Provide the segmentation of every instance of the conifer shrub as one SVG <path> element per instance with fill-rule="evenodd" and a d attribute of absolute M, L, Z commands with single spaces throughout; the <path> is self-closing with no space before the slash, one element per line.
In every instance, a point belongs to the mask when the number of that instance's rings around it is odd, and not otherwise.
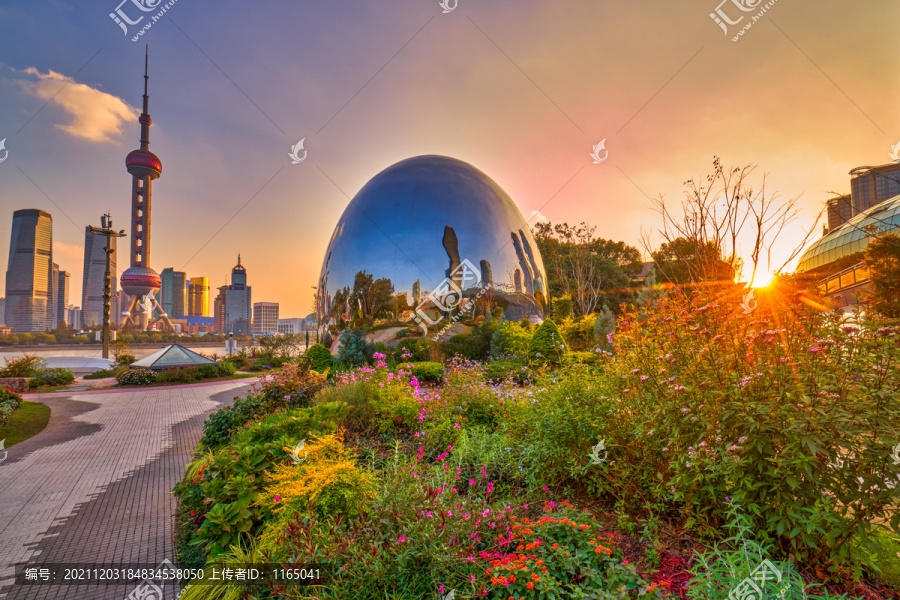
<path fill-rule="evenodd" d="M 531 363 L 537 365 L 561 366 L 568 349 L 562 335 L 554 322 L 547 318 L 534 334 L 529 345 L 528 356 Z"/>

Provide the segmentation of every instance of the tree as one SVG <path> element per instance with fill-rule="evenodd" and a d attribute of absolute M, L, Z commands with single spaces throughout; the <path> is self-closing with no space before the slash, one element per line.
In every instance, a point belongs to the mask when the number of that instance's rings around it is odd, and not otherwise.
<path fill-rule="evenodd" d="M 360 313 L 363 318 L 371 320 L 381 311 L 385 309 L 390 301 L 394 290 L 394 286 L 389 279 L 382 278 L 375 281 L 372 275 L 363 270 L 358 272 L 354 277 L 353 297 L 357 302 Z"/>
<path fill-rule="evenodd" d="M 734 281 L 736 274 L 736 267 L 725 260 L 720 249 L 715 242 L 710 241 L 704 245 L 685 238 L 679 237 L 669 242 L 663 243 L 657 251 L 652 253 L 655 264 L 654 274 L 657 278 L 662 279 L 674 284 L 687 284 L 702 281 Z M 741 262 L 738 258 L 735 262 L 739 266 Z"/>
<path fill-rule="evenodd" d="M 534 232 L 536 242 L 547 267 L 548 287 L 551 296 L 556 297 L 568 295 L 573 298 L 575 315 L 580 316 L 594 312 L 601 306 L 606 305 L 617 309 L 621 302 L 629 300 L 631 294 L 628 290 L 632 278 L 641 272 L 642 265 L 640 251 L 622 242 L 616 242 L 594 237 L 595 228 L 583 222 L 579 225 L 540 223 L 536 224 Z"/>
<path fill-rule="evenodd" d="M 875 310 L 885 316 L 892 318 L 900 318 L 900 234 L 894 233 L 882 233 L 869 242 L 864 255 L 864 260 L 872 286 L 872 302 Z"/>
<path fill-rule="evenodd" d="M 739 242 L 750 242 L 750 252 L 745 255 L 751 268 L 750 281 L 754 279 L 765 252 L 765 269 L 771 272 L 771 249 L 786 226 L 797 218 L 799 197 L 781 201 L 777 194 L 768 194 L 766 190 L 766 174 L 757 188 L 749 180 L 758 166 L 754 164 L 727 170 L 723 168 L 718 157 L 714 157 L 712 173 L 705 178 L 705 183 L 698 183 L 689 178 L 685 183 L 685 196 L 681 203 L 681 214 L 673 213 L 661 195 L 655 203 L 664 223 L 658 232 L 662 239 L 664 248 L 660 248 L 664 258 L 670 258 L 668 271 L 676 277 L 687 278 L 689 282 L 719 281 L 741 275 L 745 264 L 739 253 Z M 800 252 L 817 226 L 821 213 L 813 225 L 776 273 L 780 273 Z M 645 233 L 641 242 L 647 252 L 651 252 L 649 235 Z M 680 261 L 684 270 L 673 269 L 672 261 Z M 666 276 L 666 267 L 661 268 L 657 261 L 660 274 Z M 680 282 L 670 279 L 671 284 Z"/>

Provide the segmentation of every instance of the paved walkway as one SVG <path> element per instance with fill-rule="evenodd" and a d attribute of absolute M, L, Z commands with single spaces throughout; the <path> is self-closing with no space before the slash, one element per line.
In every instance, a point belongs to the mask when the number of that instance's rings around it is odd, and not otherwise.
<path fill-rule="evenodd" d="M 175 499 L 169 492 L 180 479 L 200 437 L 205 416 L 243 394 L 256 380 L 237 381 L 139 390 L 113 390 L 33 396 L 26 399 L 47 404 L 53 413 L 45 431 L 11 448 L 0 468 L 0 598 L 37 600 L 62 598 L 76 600 L 124 600 L 135 586 L 26 586 L 13 584 L 14 564 L 39 565 L 53 563 L 136 563 L 158 565 L 166 558 L 174 563 L 173 534 Z M 166 588 L 166 600 L 172 595 L 172 588 Z"/>

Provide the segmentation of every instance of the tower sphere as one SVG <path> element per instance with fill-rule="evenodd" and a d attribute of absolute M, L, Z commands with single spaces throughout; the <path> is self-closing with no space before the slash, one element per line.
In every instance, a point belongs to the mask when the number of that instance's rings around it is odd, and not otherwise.
<path fill-rule="evenodd" d="M 450 323 L 453 316 L 465 321 L 502 313 L 509 320 L 542 321 L 547 299 L 547 280 L 541 256 L 528 224 L 510 197 L 486 174 L 466 162 L 445 156 L 427 155 L 402 160 L 377 174 L 357 193 L 340 218 L 332 236 L 322 266 L 317 295 L 317 314 L 320 326 L 328 327 L 360 318 L 410 322 L 409 328 L 429 337 Z M 363 288 L 371 290 L 347 298 Z M 473 299 L 465 308 L 463 299 Z"/>
<path fill-rule="evenodd" d="M 132 266 L 122 273 L 119 281 L 122 291 L 132 297 L 141 297 L 159 290 L 161 286 L 161 279 L 157 272 L 151 268 L 138 266 Z"/>
<path fill-rule="evenodd" d="M 160 176 L 162 167 L 160 159 L 152 152 L 148 150 L 137 149 L 130 152 L 126 158 L 126 167 L 128 172 L 134 176 L 141 178 L 148 176 L 152 179 L 156 179 Z"/>

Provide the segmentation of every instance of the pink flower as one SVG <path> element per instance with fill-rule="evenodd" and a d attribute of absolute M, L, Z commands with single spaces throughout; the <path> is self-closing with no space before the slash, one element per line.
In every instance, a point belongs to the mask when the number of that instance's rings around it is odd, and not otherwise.
<path fill-rule="evenodd" d="M 275 495 L 274 498 L 274 500 L 276 503 L 281 501 L 281 497 L 279 495 Z"/>
<path fill-rule="evenodd" d="M 404 536 L 402 535 L 398 537 L 398 542 L 406 542 L 407 540 L 408 539 Z"/>
<path fill-rule="evenodd" d="M 470 479 L 469 482 L 470 485 L 475 485 L 475 481 L 474 479 Z"/>

